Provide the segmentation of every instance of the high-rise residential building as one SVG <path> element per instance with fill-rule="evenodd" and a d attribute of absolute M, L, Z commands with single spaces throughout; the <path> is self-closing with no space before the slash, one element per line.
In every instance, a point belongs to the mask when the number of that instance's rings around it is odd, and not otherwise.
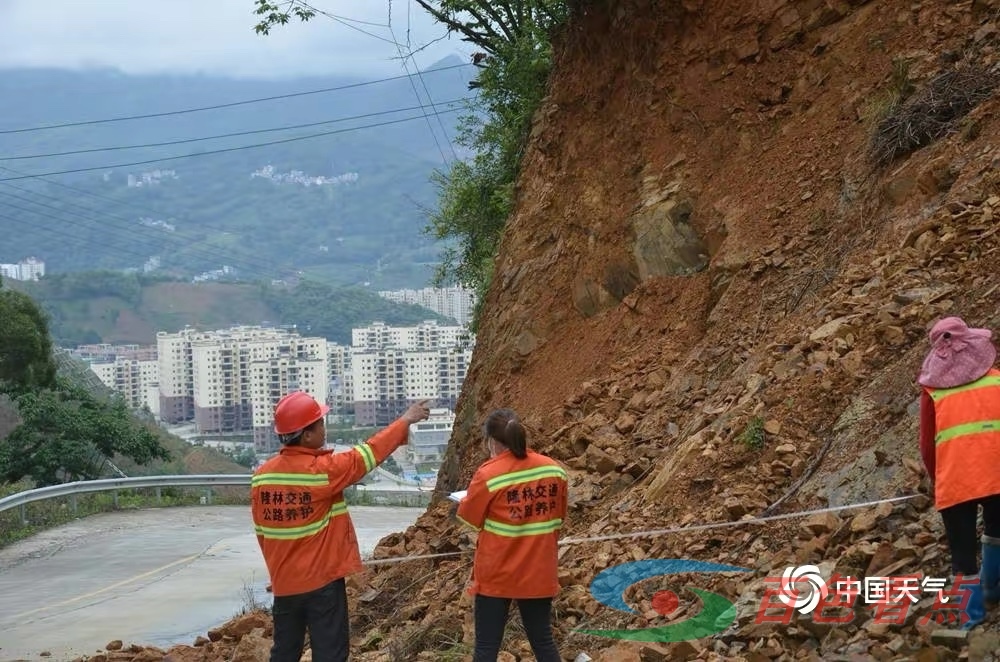
<path fill-rule="evenodd" d="M 439 326 L 436 321 L 426 321 L 416 326 L 390 326 L 378 321 L 366 327 L 352 329 L 352 346 L 355 351 L 362 350 L 368 351 L 390 348 L 405 350 L 428 350 L 473 343 L 473 335 L 463 326 Z"/>
<path fill-rule="evenodd" d="M 335 413 L 347 413 L 353 411 L 354 393 L 351 346 L 347 346 L 332 342 L 328 342 L 328 394 L 327 403 Z"/>
<path fill-rule="evenodd" d="M 356 425 L 387 425 L 411 404 L 429 398 L 437 408 L 454 408 L 471 359 L 475 337 L 463 326 L 440 326 L 434 321 L 426 321 L 416 326 L 398 327 L 375 323 L 363 328 L 352 329 L 352 347 L 353 401 Z"/>
<path fill-rule="evenodd" d="M 80 346 L 69 352 L 87 363 L 90 368 L 106 386 L 122 396 L 127 405 L 135 409 L 146 408 L 155 415 L 159 415 L 159 365 L 156 353 L 156 347 L 149 346 L 100 344 Z"/>
<path fill-rule="evenodd" d="M 473 291 L 458 287 L 440 288 L 407 289 L 390 291 L 379 291 L 378 295 L 384 298 L 397 303 L 417 304 L 441 315 L 455 320 L 460 326 L 466 326 L 471 319 L 472 312 L 475 306 L 475 297 Z"/>
<path fill-rule="evenodd" d="M 252 431 L 257 451 L 270 452 L 278 446 L 272 427 L 273 409 L 282 395 L 295 390 L 304 390 L 321 402 L 327 401 L 329 373 L 327 340 L 319 337 L 304 337 L 285 329 L 243 326 L 217 331 L 202 331 L 187 329 L 174 334 L 161 332 L 157 334 L 161 379 L 161 418 L 170 423 L 193 420 L 200 434 L 222 434 Z"/>

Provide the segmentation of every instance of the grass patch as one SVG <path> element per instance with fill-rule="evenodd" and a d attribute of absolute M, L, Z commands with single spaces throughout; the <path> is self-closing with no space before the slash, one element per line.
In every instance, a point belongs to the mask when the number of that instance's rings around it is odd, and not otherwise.
<path fill-rule="evenodd" d="M 766 439 L 766 435 L 763 418 L 759 416 L 753 416 L 748 422 L 740 436 L 741 443 L 750 450 L 759 450 L 764 447 Z"/>

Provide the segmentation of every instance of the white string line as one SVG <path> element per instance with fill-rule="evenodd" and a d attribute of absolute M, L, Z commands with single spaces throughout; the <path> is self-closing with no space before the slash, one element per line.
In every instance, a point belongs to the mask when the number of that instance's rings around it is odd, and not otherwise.
<path fill-rule="evenodd" d="M 613 540 L 654 536 L 701 531 L 765 523 L 788 519 L 869 507 L 887 503 L 894 503 L 908 500 L 925 495 L 917 494 L 903 496 L 859 503 L 766 516 L 732 521 L 708 523 L 690 526 L 666 528 L 579 538 L 566 538 L 559 541 L 558 546 Z M 363 563 L 367 566 L 380 565 L 409 561 L 450 557 L 472 553 L 474 549 L 465 551 L 368 560 Z"/>

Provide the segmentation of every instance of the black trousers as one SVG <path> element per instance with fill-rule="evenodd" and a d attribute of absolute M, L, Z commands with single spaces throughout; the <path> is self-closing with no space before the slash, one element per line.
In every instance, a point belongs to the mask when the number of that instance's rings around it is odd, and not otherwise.
<path fill-rule="evenodd" d="M 1000 495 L 994 495 L 983 499 L 960 503 L 940 511 L 945 529 L 952 558 L 953 573 L 968 576 L 978 575 L 979 569 L 977 554 L 980 548 L 980 540 L 977 534 L 977 524 L 978 506 L 982 504 L 985 535 L 992 537 L 1000 537 Z"/>
<path fill-rule="evenodd" d="M 476 595 L 475 606 L 475 649 L 473 662 L 495 662 L 499 652 L 508 615 L 511 599 Z M 521 617 L 528 639 L 537 662 L 561 662 L 561 658 L 553 639 L 550 624 L 551 598 L 516 599 Z"/>
<path fill-rule="evenodd" d="M 345 580 L 340 579 L 312 592 L 287 596 L 275 596 L 273 603 L 274 638 L 269 662 L 299 662 L 303 652 L 305 635 L 309 631 L 313 662 L 347 662 L 349 652 L 349 621 Z"/>

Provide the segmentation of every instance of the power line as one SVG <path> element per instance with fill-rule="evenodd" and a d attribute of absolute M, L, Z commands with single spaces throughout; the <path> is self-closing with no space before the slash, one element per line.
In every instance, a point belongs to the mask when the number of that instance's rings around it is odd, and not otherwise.
<path fill-rule="evenodd" d="M 396 76 L 327 88 L 252 99 L 200 107 L 155 113 L 135 115 L 71 122 L 49 125 L 0 130 L 0 135 L 12 134 L 48 130 L 53 129 L 146 119 L 207 111 L 277 100 L 312 95 L 357 88 L 402 79 L 405 75 Z M 429 70 L 429 72 L 445 71 L 462 67 L 472 66 L 470 62 Z"/>
<path fill-rule="evenodd" d="M 0 214 L 0 220 L 22 224 L 33 230 L 46 232 L 57 236 L 64 241 L 68 238 L 82 243 L 96 246 L 99 245 L 106 250 L 110 249 L 113 251 L 134 256 L 145 262 L 150 256 L 127 248 L 119 247 L 110 248 L 106 243 L 99 244 L 97 241 L 79 235 L 67 233 L 65 231 L 52 229 L 43 224 L 16 217 Z M 51 215 L 30 210 L 24 210 L 41 216 L 47 216 L 51 217 Z M 4 203 L 6 206 L 16 210 L 23 210 L 22 208 Z"/>
<path fill-rule="evenodd" d="M 147 249 L 156 253 L 164 253 L 164 248 L 155 238 L 143 235 L 130 219 L 68 202 L 60 199 L 9 184 L 4 185 L 41 197 L 57 201 L 67 206 L 75 207 L 95 215 L 124 221 L 125 225 L 117 225 L 110 222 L 105 218 L 87 218 L 59 207 L 21 196 L 1 191 L 0 196 L 4 196 L 46 208 L 88 223 L 105 224 L 113 229 L 130 235 L 129 240 L 136 243 L 146 244 Z M 249 265 L 248 271 L 252 272 L 258 269 L 259 258 L 248 254 L 243 258 L 236 254 L 217 251 L 195 245 L 194 238 L 185 236 L 158 226 L 153 227 L 143 226 L 148 229 L 162 232 L 166 243 L 176 243 L 179 249 L 184 248 L 195 257 L 211 262 L 228 263 L 244 268 Z M 50 218 L 93 230 L 95 226 L 83 226 L 67 218 L 58 218 L 50 216 Z M 9 203 L 4 203 L 10 207 L 31 213 L 40 213 L 33 209 L 25 209 Z"/>
<path fill-rule="evenodd" d="M 152 143 L 92 148 L 51 153 L 0 157 L 0 161 L 26 160 L 31 159 L 56 157 L 110 151 L 114 151 L 158 147 L 234 137 L 300 129 L 336 123 L 422 109 L 424 106 L 409 107 L 363 114 L 296 125 L 242 131 L 216 135 Z M 470 96 L 440 103 L 444 106 L 468 100 Z"/>
<path fill-rule="evenodd" d="M 127 167 L 210 155 L 244 150 L 322 137 L 371 128 L 376 128 L 420 119 L 421 115 L 406 118 L 365 125 L 272 141 L 206 151 L 203 152 L 165 157 L 140 161 L 79 168 L 49 172 L 28 174 L 21 176 L 2 178 L 0 182 L 10 181 L 31 178 Z M 441 111 L 442 114 L 456 112 L 459 108 Z"/>

